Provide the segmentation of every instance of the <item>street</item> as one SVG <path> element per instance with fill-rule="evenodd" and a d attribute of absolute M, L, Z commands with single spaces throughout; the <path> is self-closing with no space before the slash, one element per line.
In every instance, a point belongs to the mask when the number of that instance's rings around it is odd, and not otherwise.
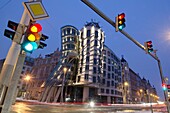
<path fill-rule="evenodd" d="M 130 108 L 122 105 L 122 107 L 118 106 L 99 106 L 91 107 L 87 105 L 75 105 L 71 104 L 61 105 L 58 103 L 58 105 L 48 104 L 42 104 L 34 102 L 17 102 L 15 103 L 17 104 L 13 105 L 11 113 L 151 113 L 151 110 L 145 107 L 146 108 L 136 107 L 132 107 Z M 165 112 L 155 111 L 155 109 L 154 108 L 154 113 L 167 113 Z"/>

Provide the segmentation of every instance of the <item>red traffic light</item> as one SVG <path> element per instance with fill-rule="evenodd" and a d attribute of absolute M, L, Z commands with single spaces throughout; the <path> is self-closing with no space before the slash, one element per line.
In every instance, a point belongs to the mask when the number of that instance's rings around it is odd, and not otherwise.
<path fill-rule="evenodd" d="M 147 41 L 147 45 L 152 45 L 152 41 Z"/>
<path fill-rule="evenodd" d="M 122 13 L 118 15 L 118 19 L 122 19 L 126 16 L 124 15 L 126 14 Z"/>
<path fill-rule="evenodd" d="M 34 33 L 36 33 L 42 31 L 42 26 L 40 24 L 36 23 L 30 26 L 30 31 Z"/>

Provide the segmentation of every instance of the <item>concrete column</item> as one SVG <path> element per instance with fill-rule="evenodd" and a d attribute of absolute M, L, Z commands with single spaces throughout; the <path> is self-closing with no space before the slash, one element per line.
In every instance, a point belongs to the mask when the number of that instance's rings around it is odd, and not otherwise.
<path fill-rule="evenodd" d="M 89 87 L 84 87 L 83 90 L 83 102 L 87 101 L 87 100 L 89 97 Z"/>

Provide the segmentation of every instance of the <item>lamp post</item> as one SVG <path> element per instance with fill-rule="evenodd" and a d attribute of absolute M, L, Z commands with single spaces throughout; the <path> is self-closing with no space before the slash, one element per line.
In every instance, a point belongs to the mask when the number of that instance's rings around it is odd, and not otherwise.
<path fill-rule="evenodd" d="M 127 83 L 129 82 L 124 82 L 124 97 L 123 95 L 124 99 L 124 103 L 127 104 L 127 95 L 128 97 L 127 92 L 128 89 L 127 88 L 129 84 Z"/>
<path fill-rule="evenodd" d="M 63 102 L 63 98 L 64 98 L 63 94 L 64 86 L 65 79 L 65 75 L 67 71 L 67 68 L 65 66 L 63 69 L 64 74 L 62 82 L 62 86 L 60 87 L 62 87 L 61 92 L 60 104 L 64 103 Z"/>
<path fill-rule="evenodd" d="M 27 94 L 28 86 L 28 82 L 30 81 L 31 77 L 29 75 L 25 75 L 27 76 L 23 79 L 26 81 L 26 88 L 25 86 L 26 91 L 26 95 L 25 96 L 27 100 L 28 97 L 28 92 Z"/>
<path fill-rule="evenodd" d="M 140 102 L 142 102 L 143 93 L 143 89 L 141 89 L 139 90 L 140 94 Z"/>

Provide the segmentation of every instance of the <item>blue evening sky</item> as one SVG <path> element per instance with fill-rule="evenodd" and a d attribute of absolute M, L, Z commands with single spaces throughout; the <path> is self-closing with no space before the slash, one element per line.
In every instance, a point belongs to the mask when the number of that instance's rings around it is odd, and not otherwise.
<path fill-rule="evenodd" d="M 88 7 L 83 3 L 79 0 L 42 0 L 43 4 L 49 14 L 50 18 L 37 21 L 42 24 L 43 29 L 43 33 L 49 36 L 49 39 L 45 42 L 48 44 L 46 48 L 42 50 L 36 50 L 29 56 L 36 57 L 40 54 L 44 55 L 50 53 L 54 52 L 58 47 L 61 48 L 61 44 L 60 27 L 67 25 L 72 25 L 79 29 L 83 27 L 86 22 L 90 22 L 92 19 L 99 23 L 106 35 L 105 42 L 106 45 L 113 50 L 116 55 L 121 58 L 121 55 L 124 55 L 124 57 L 128 62 L 130 67 L 137 73 L 142 77 L 149 79 L 151 84 L 155 86 L 159 95 L 163 100 L 163 92 L 161 86 L 161 81 L 157 62 L 152 57 L 148 55 L 141 49 L 128 39 L 119 32 L 115 32 L 115 28 L 113 27 L 100 17 Z M 126 15 L 126 28 L 123 29 L 132 36 L 136 40 L 143 45 L 145 41 L 152 40 L 154 49 L 158 49 L 157 54 L 161 61 L 163 73 L 166 77 L 170 78 L 170 53 L 168 48 L 170 48 L 170 6 L 169 8 L 170 2 L 169 0 L 89 0 L 110 18 L 114 21 L 117 14 L 124 12 Z M 6 29 L 8 20 L 19 22 L 23 12 L 24 8 L 21 2 L 28 2 L 25 0 L 1 0 L 0 3 L 0 59 L 5 58 L 8 52 L 8 50 L 11 44 L 11 40 L 3 36 L 4 32 L 4 29 Z"/>

